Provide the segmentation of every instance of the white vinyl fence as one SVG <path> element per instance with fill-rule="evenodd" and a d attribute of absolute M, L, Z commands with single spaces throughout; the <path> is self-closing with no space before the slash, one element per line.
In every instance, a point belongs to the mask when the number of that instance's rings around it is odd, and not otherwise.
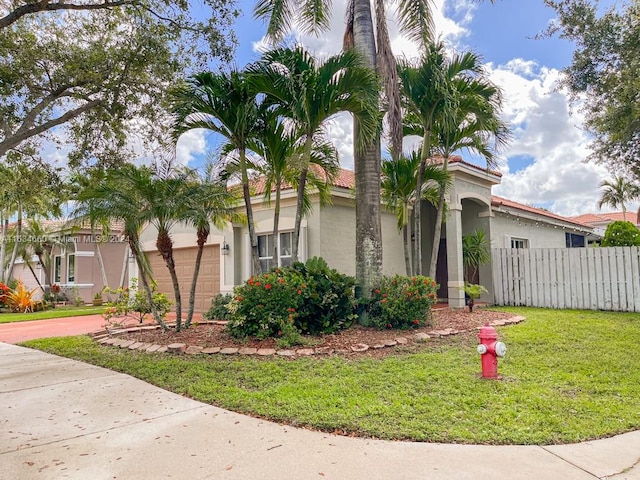
<path fill-rule="evenodd" d="M 492 264 L 494 295 L 495 305 L 506 305 L 599 310 L 640 312 L 640 247 L 609 247 L 605 248 L 498 249 L 492 249 Z"/>

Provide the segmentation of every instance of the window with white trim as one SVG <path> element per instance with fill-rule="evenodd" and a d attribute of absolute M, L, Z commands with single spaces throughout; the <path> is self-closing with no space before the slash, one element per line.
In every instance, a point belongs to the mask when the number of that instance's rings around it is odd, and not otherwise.
<path fill-rule="evenodd" d="M 285 232 L 278 235 L 278 265 L 276 265 L 273 258 L 274 238 L 272 234 L 258 235 L 258 252 L 261 268 L 264 273 L 277 266 L 288 266 L 292 264 L 292 248 L 293 232 Z"/>
<path fill-rule="evenodd" d="M 511 248 L 522 249 L 527 248 L 529 247 L 527 239 L 520 238 L 516 238 L 512 237 L 511 240 Z"/>
<path fill-rule="evenodd" d="M 67 283 L 75 283 L 75 255 L 72 254 L 67 256 Z"/>
<path fill-rule="evenodd" d="M 56 256 L 55 255 L 54 260 L 53 282 L 53 283 L 58 284 L 61 282 L 61 270 L 62 260 L 61 256 Z"/>

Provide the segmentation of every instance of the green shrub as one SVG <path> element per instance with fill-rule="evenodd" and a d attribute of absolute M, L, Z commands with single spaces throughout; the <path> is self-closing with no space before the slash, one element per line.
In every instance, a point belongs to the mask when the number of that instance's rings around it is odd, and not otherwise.
<path fill-rule="evenodd" d="M 431 325 L 431 309 L 438 299 L 436 294 L 438 286 L 432 279 L 422 276 L 407 277 L 398 275 L 393 277 L 381 277 L 375 284 L 371 297 L 364 305 L 365 314 L 363 323 L 368 326 L 373 326 L 381 328 L 408 329 Z"/>
<path fill-rule="evenodd" d="M 108 303 L 108 307 L 105 310 L 104 317 L 107 323 L 119 323 L 119 319 L 124 319 L 128 317 L 132 317 L 142 323 L 146 314 L 151 313 L 151 307 L 144 289 L 138 287 L 136 278 L 131 278 L 131 288 L 120 288 L 116 290 L 107 290 L 108 293 L 113 294 L 117 296 L 116 301 Z M 158 291 L 156 285 L 152 283 L 151 290 L 153 304 L 159 316 L 163 319 L 169 311 L 172 303 L 165 294 Z M 134 291 L 133 296 L 130 291 Z"/>
<path fill-rule="evenodd" d="M 231 314 L 228 309 L 227 306 L 231 300 L 232 300 L 233 296 L 229 294 L 217 294 L 212 300 L 210 309 L 202 315 L 204 318 L 210 320 L 228 320 L 231 318 Z"/>
<path fill-rule="evenodd" d="M 640 246 L 640 231 L 633 223 L 626 221 L 614 221 L 608 225 L 603 239 L 601 245 L 604 247 L 629 246 Z"/>
<path fill-rule="evenodd" d="M 291 267 L 279 268 L 267 273 L 252 277 L 244 284 L 234 290 L 235 296 L 227 306 L 232 316 L 227 328 L 234 337 L 281 337 L 285 331 L 291 333 L 291 326 L 301 333 L 330 333 L 350 326 L 356 318 L 354 314 L 354 279 L 329 268 L 324 260 L 315 258 L 304 264 L 298 263 Z"/>

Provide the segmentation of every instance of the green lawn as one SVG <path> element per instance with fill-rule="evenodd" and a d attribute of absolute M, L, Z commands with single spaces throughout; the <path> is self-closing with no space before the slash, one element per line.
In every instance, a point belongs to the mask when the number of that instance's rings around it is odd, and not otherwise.
<path fill-rule="evenodd" d="M 497 329 L 508 347 L 507 357 L 500 361 L 501 381 L 491 381 L 479 379 L 480 361 L 476 349 L 477 337 L 472 334 L 437 340 L 418 353 L 397 354 L 384 359 L 302 358 L 294 360 L 215 356 L 201 358 L 139 353 L 101 346 L 86 337 L 30 341 L 24 345 L 125 372 L 171 391 L 226 408 L 294 425 L 388 439 L 489 444 L 549 444 L 574 442 L 608 436 L 640 428 L 640 317 L 634 314 L 516 308 L 507 310 L 528 317 L 524 323 Z"/>
<path fill-rule="evenodd" d="M 20 322 L 38 320 L 88 315 L 97 314 L 103 314 L 105 307 L 103 306 L 96 307 L 94 306 L 84 306 L 80 307 L 70 306 L 63 306 L 52 309 L 30 313 L 0 313 L 0 324 L 5 323 Z"/>

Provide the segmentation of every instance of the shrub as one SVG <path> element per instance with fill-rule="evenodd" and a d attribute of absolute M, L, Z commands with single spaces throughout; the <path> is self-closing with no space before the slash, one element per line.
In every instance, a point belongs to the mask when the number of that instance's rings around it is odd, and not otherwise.
<path fill-rule="evenodd" d="M 20 313 L 33 312 L 44 309 L 44 302 L 33 299 L 33 296 L 37 288 L 30 290 L 26 289 L 22 282 L 18 282 L 18 283 L 14 290 L 10 290 L 7 294 L 7 304 L 12 311 Z"/>
<path fill-rule="evenodd" d="M 107 322 L 113 322 L 119 318 L 133 317 L 141 323 L 144 319 L 145 315 L 151 313 L 151 306 L 149 302 L 145 290 L 137 287 L 137 279 L 133 278 L 131 288 L 120 288 L 116 290 L 107 290 L 108 293 L 116 295 L 116 301 L 108 303 L 108 308 L 105 309 L 104 317 Z M 172 303 L 165 294 L 158 292 L 155 284 L 151 286 L 152 294 L 152 301 L 159 316 L 163 319 L 169 311 Z M 134 291 L 133 295 L 130 291 Z"/>
<path fill-rule="evenodd" d="M 231 314 L 227 307 L 233 296 L 229 294 L 217 294 L 212 300 L 210 309 L 202 315 L 204 318 L 210 320 L 228 320 L 231 318 Z"/>
<path fill-rule="evenodd" d="M 10 287 L 1 282 L 0 283 L 0 307 L 8 305 L 8 295 L 11 290 Z"/>
<path fill-rule="evenodd" d="M 381 277 L 374 286 L 371 297 L 364 306 L 365 313 L 364 320 L 365 325 L 381 328 L 407 329 L 431 325 L 431 309 L 438 299 L 436 294 L 438 286 L 432 279 L 422 276 L 407 277 L 398 275 L 393 277 Z"/>
<path fill-rule="evenodd" d="M 235 338 L 248 336 L 260 338 L 283 336 L 283 332 L 291 332 L 291 326 L 301 333 L 330 333 L 350 326 L 356 318 L 353 309 L 355 280 L 328 267 L 323 259 L 313 258 L 305 264 L 297 263 L 293 267 L 279 268 L 267 273 L 252 277 L 243 285 L 235 288 L 235 296 L 227 306 L 232 316 L 227 328 Z"/>
<path fill-rule="evenodd" d="M 633 223 L 626 221 L 614 221 L 608 225 L 603 239 L 601 245 L 604 247 L 629 246 L 640 246 L 640 231 Z"/>

